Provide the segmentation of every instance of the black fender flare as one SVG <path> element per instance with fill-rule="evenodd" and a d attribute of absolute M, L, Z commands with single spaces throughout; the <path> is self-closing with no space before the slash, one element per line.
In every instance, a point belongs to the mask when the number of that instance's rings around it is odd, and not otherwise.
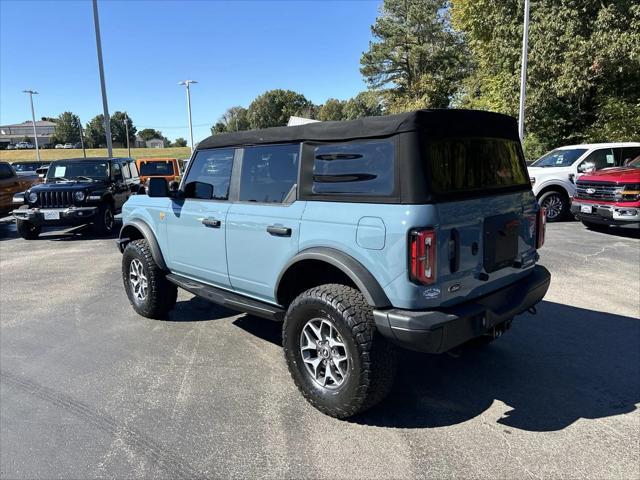
<path fill-rule="evenodd" d="M 151 227 L 145 222 L 139 219 L 132 219 L 122 226 L 117 243 L 120 251 L 123 252 L 127 244 L 132 240 L 127 233 L 129 228 L 134 228 L 140 232 L 140 233 L 147 242 L 150 248 L 154 260 L 160 269 L 167 271 L 168 269 L 165 262 L 159 245 Z"/>
<path fill-rule="evenodd" d="M 301 251 L 292 258 L 285 266 L 280 273 L 277 280 L 274 292 L 274 297 L 278 301 L 278 293 L 281 282 L 288 270 L 294 265 L 302 261 L 309 260 L 318 260 L 329 264 L 337 268 L 350 278 L 362 293 L 369 305 L 378 308 L 382 308 L 392 306 L 386 294 L 371 272 L 358 261 L 349 255 L 331 247 L 313 247 Z"/>

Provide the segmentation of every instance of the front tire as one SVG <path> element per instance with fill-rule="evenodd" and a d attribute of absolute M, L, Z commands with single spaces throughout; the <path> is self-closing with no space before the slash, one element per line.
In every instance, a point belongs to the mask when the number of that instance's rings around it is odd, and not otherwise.
<path fill-rule="evenodd" d="M 41 231 L 41 226 L 25 220 L 20 220 L 16 219 L 16 227 L 19 234 L 22 238 L 28 240 L 32 240 L 37 239 Z"/>
<path fill-rule="evenodd" d="M 555 222 L 563 220 L 568 214 L 570 207 L 568 196 L 558 191 L 553 190 L 546 192 L 540 196 L 539 201 L 540 206 L 546 208 L 546 218 L 547 222 Z"/>
<path fill-rule="evenodd" d="M 115 215 L 114 210 L 112 205 L 108 204 L 103 204 L 99 206 L 93 226 L 95 232 L 102 235 L 107 235 L 112 233 L 114 229 L 115 225 Z"/>
<path fill-rule="evenodd" d="M 377 332 L 372 315 L 372 308 L 358 290 L 348 286 L 336 284 L 326 284 L 306 291 L 297 297 L 288 308 L 283 327 L 283 343 L 285 358 L 291 375 L 297 387 L 308 402 L 323 413 L 336 418 L 347 418 L 362 412 L 379 402 L 388 394 L 392 386 L 397 363 L 395 349 Z"/>
<path fill-rule="evenodd" d="M 128 243 L 123 253 L 122 266 L 122 274 L 125 289 L 130 302 L 136 312 L 144 317 L 156 319 L 165 318 L 167 313 L 174 308 L 177 298 L 177 287 L 166 279 L 164 273 L 158 266 L 153 259 L 150 248 L 146 240 L 140 239 Z"/>

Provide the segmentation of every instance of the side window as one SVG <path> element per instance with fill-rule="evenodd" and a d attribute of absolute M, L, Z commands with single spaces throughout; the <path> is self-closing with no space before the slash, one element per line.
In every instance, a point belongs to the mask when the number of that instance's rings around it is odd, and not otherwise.
<path fill-rule="evenodd" d="M 11 167 L 9 164 L 1 163 L 0 164 L 0 179 L 8 179 L 13 177 L 13 172 Z"/>
<path fill-rule="evenodd" d="M 131 174 L 129 169 L 129 165 L 128 162 L 126 162 L 122 164 L 122 170 L 124 177 L 125 180 L 127 180 L 131 178 Z"/>
<path fill-rule="evenodd" d="M 347 194 L 369 196 L 381 196 L 393 194 L 395 183 L 394 176 L 395 148 L 392 142 L 384 140 L 325 145 L 317 147 L 314 152 L 313 177 L 312 194 Z"/>
<path fill-rule="evenodd" d="M 113 177 L 115 181 L 119 180 L 122 180 L 123 178 L 122 174 L 121 165 L 117 162 L 112 162 Z"/>
<path fill-rule="evenodd" d="M 185 192 L 197 192 L 201 190 L 188 186 L 196 182 L 207 184 L 213 186 L 213 199 L 222 200 L 228 199 L 229 189 L 233 164 L 235 149 L 221 149 L 217 150 L 203 150 L 198 152 L 188 172 L 185 182 Z M 202 198 L 194 194 L 193 198 Z"/>
<path fill-rule="evenodd" d="M 622 147 L 621 164 L 622 166 L 628 165 L 632 161 L 640 156 L 640 147 Z"/>
<path fill-rule="evenodd" d="M 283 203 L 297 184 L 298 169 L 300 150 L 300 144 L 290 144 L 286 145 L 274 145 L 245 148 L 243 157 L 240 187 L 240 201 L 267 203 Z"/>
<path fill-rule="evenodd" d="M 131 171 L 131 176 L 133 180 L 138 180 L 139 178 L 139 174 L 137 168 L 137 167 L 134 161 L 133 161 L 129 163 L 130 173 Z"/>
<path fill-rule="evenodd" d="M 582 173 L 615 166 L 615 159 L 613 149 L 610 148 L 606 149 L 600 149 L 595 151 L 588 155 L 586 159 L 582 161 L 578 167 L 578 171 Z"/>

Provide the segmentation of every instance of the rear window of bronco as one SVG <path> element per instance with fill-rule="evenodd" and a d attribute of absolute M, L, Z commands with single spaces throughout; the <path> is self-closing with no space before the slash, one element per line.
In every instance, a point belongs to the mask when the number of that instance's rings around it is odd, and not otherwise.
<path fill-rule="evenodd" d="M 488 138 L 460 138 L 430 141 L 427 148 L 427 154 L 430 165 L 430 181 L 431 191 L 437 195 L 448 195 L 464 193 L 474 194 L 493 193 L 497 190 L 510 189 L 529 188 L 530 184 L 523 156 L 519 142 L 515 140 Z"/>

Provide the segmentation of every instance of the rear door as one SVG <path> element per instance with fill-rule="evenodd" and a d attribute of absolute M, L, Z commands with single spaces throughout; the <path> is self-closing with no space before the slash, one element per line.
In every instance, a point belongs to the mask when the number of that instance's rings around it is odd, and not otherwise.
<path fill-rule="evenodd" d="M 477 297 L 512 281 L 514 275 L 535 264 L 535 235 L 537 203 L 532 193 L 519 141 L 495 138 L 476 138 L 431 140 L 427 146 L 430 177 L 430 190 L 435 199 L 437 216 L 437 280 L 440 285 L 438 293 L 444 302 L 462 297 Z"/>
<path fill-rule="evenodd" d="M 239 292 L 267 301 L 274 302 L 274 289 L 278 276 L 286 262 L 297 253 L 298 247 L 300 224 L 305 202 L 295 200 L 297 188 L 300 153 L 300 144 L 248 147 L 244 149 L 241 165 L 239 193 L 239 201 L 231 206 L 227 218 L 227 253 L 231 285 Z"/>
<path fill-rule="evenodd" d="M 234 149 L 199 150 L 188 171 L 182 187 L 184 198 L 172 199 L 172 209 L 167 213 L 168 265 L 171 271 L 224 288 L 230 287 L 227 265 L 225 236 L 227 229 L 227 214 L 229 207 L 229 192 L 235 153 Z M 197 182 L 212 186 L 214 193 L 203 196 Z"/>

